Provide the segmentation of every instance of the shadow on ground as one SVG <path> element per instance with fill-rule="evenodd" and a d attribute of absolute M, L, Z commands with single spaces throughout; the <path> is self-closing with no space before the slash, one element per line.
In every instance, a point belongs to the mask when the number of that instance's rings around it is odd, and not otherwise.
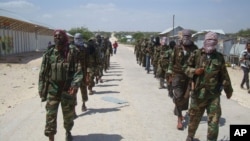
<path fill-rule="evenodd" d="M 98 109 L 88 108 L 86 112 L 83 113 L 78 115 L 78 118 L 86 115 L 90 115 L 99 113 L 103 113 L 114 112 L 120 111 L 120 109 L 124 107 L 128 106 L 130 105 L 123 105 L 123 106 L 111 108 L 102 108 Z"/>
<path fill-rule="evenodd" d="M 77 135 L 73 136 L 74 141 L 120 141 L 124 138 L 120 135 L 114 134 L 90 134 L 86 135 Z"/>
<path fill-rule="evenodd" d="M 119 93 L 121 92 L 115 91 L 96 91 L 98 92 L 94 92 L 94 94 L 110 94 Z"/>

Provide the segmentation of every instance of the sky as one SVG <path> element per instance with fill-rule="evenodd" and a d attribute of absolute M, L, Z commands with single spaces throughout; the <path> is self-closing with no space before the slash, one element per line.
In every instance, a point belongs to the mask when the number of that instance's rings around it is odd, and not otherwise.
<path fill-rule="evenodd" d="M 209 29 L 221 29 L 226 33 L 235 33 L 241 30 L 245 30 L 250 28 L 250 0 L 0 0 L 0 9 L 11 11 L 25 18 L 51 27 L 57 29 L 62 29 L 69 30 L 72 28 L 83 27 L 87 28 L 91 31 L 106 31 L 110 32 L 117 31 L 126 31 L 157 32 L 161 32 L 174 26 L 180 26 L 186 29 L 190 29 L 198 31 Z"/>

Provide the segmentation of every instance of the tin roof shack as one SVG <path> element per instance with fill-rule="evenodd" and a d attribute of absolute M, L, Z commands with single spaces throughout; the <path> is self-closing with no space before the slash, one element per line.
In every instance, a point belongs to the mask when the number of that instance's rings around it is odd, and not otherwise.
<path fill-rule="evenodd" d="M 167 44 L 168 43 L 172 40 L 173 40 L 177 42 L 178 42 L 178 38 L 179 32 L 183 30 L 184 28 L 180 26 L 175 26 L 177 27 L 170 27 L 166 29 L 160 33 L 159 32 L 159 36 L 162 37 L 160 38 L 167 37 L 161 40 L 166 40 Z"/>

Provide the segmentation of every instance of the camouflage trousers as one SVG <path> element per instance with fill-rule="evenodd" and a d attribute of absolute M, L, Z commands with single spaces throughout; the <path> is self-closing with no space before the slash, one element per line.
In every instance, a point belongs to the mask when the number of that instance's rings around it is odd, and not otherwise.
<path fill-rule="evenodd" d="M 219 122 L 221 115 L 220 97 L 214 97 L 216 98 L 205 99 L 191 98 L 191 102 L 189 110 L 189 114 L 190 118 L 189 117 L 188 132 L 188 136 L 193 137 L 194 137 L 195 134 L 203 115 L 206 109 L 207 113 L 207 120 L 208 124 L 207 137 L 207 141 L 217 141 L 218 134 L 219 130 Z"/>
<path fill-rule="evenodd" d="M 110 66 L 110 55 L 105 55 L 104 60 L 105 60 L 104 63 L 104 70 L 107 71 L 107 70 Z"/>
<path fill-rule="evenodd" d="M 86 75 L 90 78 L 88 78 L 89 80 L 88 85 L 88 89 L 91 90 L 92 90 L 92 89 L 95 85 L 94 79 L 96 75 L 96 67 L 89 67 L 87 70 L 88 75 Z"/>
<path fill-rule="evenodd" d="M 63 91 L 60 89 L 59 89 L 57 85 L 52 85 L 49 87 L 46 106 L 46 120 L 45 131 L 45 135 L 48 136 L 52 134 L 56 134 L 57 132 L 57 117 L 58 109 L 61 102 L 62 114 L 63 112 L 64 127 L 66 131 L 71 131 L 72 128 L 74 124 L 74 114 L 75 100 L 75 96 L 69 95 L 67 91 Z"/>
<path fill-rule="evenodd" d="M 95 76 L 99 78 L 101 78 L 103 75 L 104 65 L 102 65 L 106 62 L 102 62 L 102 64 L 97 66 L 95 69 Z"/>
<path fill-rule="evenodd" d="M 173 96 L 173 101 L 175 104 L 174 114 L 177 116 L 182 116 L 182 111 L 188 109 L 189 99 L 190 98 L 185 97 L 189 83 L 189 79 L 186 75 L 182 74 L 173 74 L 172 82 Z"/>
<path fill-rule="evenodd" d="M 87 88 L 86 82 L 82 82 L 84 83 L 81 83 L 80 90 L 83 103 L 84 102 L 88 101 Z M 83 76 L 83 80 L 86 80 L 85 76 L 84 78 Z"/>

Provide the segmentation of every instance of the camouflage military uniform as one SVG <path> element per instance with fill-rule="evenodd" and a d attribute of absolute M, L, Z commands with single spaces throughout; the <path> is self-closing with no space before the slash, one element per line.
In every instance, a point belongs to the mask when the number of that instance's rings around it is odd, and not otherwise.
<path fill-rule="evenodd" d="M 96 51 L 99 56 L 98 59 L 99 57 L 99 61 L 96 63 L 98 63 L 96 67 L 95 78 L 96 76 L 96 85 L 99 81 L 99 79 L 101 83 L 102 81 L 102 79 L 101 79 L 103 75 L 104 63 L 104 54 L 105 54 L 104 50 L 103 41 L 102 37 L 98 34 L 96 37 L 95 43 Z"/>
<path fill-rule="evenodd" d="M 88 48 L 89 52 L 87 70 L 87 82 L 89 93 L 89 94 L 93 94 L 93 88 L 95 85 L 95 81 L 94 81 L 96 74 L 97 71 L 99 71 L 98 66 L 98 65 L 100 61 L 100 56 L 98 51 L 96 47 L 96 43 L 95 43 L 94 39 L 90 39 L 88 42 Z"/>
<path fill-rule="evenodd" d="M 139 48 L 140 40 L 137 40 L 134 47 L 134 55 L 135 53 L 137 63 L 139 63 Z"/>
<path fill-rule="evenodd" d="M 78 88 L 81 83 L 83 75 L 79 63 L 78 57 L 78 53 L 75 48 L 70 48 L 69 51 L 64 51 L 66 50 L 60 51 L 56 49 L 58 48 L 52 47 L 44 53 L 40 71 L 39 76 L 39 93 L 41 93 L 44 88 L 44 84 L 46 80 L 45 76 L 47 72 L 47 79 L 49 83 L 48 88 L 48 94 L 45 98 L 47 99 L 46 110 L 47 111 L 46 118 L 45 135 L 48 136 L 56 134 L 57 130 L 57 115 L 59 104 L 61 103 L 63 115 L 64 123 L 64 127 L 68 132 L 72 129 L 74 122 L 73 123 L 74 116 L 75 96 L 70 94 L 69 94 L 68 90 L 72 87 Z"/>
<path fill-rule="evenodd" d="M 154 45 L 153 49 L 154 51 L 152 60 L 153 70 L 154 75 L 156 78 L 157 66 L 158 68 L 158 63 L 160 56 L 161 49 L 161 45 Z"/>
<path fill-rule="evenodd" d="M 173 100 L 175 104 L 174 114 L 177 116 L 178 116 L 178 123 L 177 128 L 179 129 L 183 129 L 182 121 L 183 119 L 182 111 L 188 109 L 189 94 L 190 88 L 189 90 L 189 85 L 191 85 L 190 80 L 184 72 L 184 70 L 186 62 L 192 51 L 196 49 L 198 47 L 194 46 L 195 45 L 189 47 L 185 52 L 182 46 L 183 45 L 179 45 L 175 47 L 172 53 L 168 70 L 168 73 L 172 75 L 172 80 L 173 96 Z"/>
<path fill-rule="evenodd" d="M 82 45 L 84 46 L 80 46 L 70 45 L 70 48 L 77 48 L 79 60 L 80 64 L 82 69 L 83 77 L 80 87 L 81 95 L 83 104 L 82 105 L 82 111 L 86 111 L 86 107 L 85 102 L 88 101 L 87 86 L 86 81 L 87 77 L 86 79 L 87 74 L 88 60 L 89 57 L 88 56 L 89 52 L 88 54 L 88 49 L 86 44 Z M 77 101 L 76 99 L 76 103 L 77 105 Z"/>
<path fill-rule="evenodd" d="M 158 64 L 156 75 L 160 80 L 160 88 L 163 88 L 164 86 L 164 81 L 166 78 L 167 87 L 168 85 L 169 95 L 172 95 L 172 92 L 171 87 L 172 89 L 171 83 L 168 78 L 169 78 L 167 72 L 169 64 L 170 59 L 172 52 L 172 48 L 168 47 L 170 46 L 164 45 L 163 44 L 161 51 L 160 50 L 160 55 L 159 59 Z"/>
<path fill-rule="evenodd" d="M 103 47 L 104 45 L 104 69 L 105 73 L 110 66 L 110 57 L 113 53 L 112 48 L 112 43 L 110 42 L 108 37 L 104 38 Z"/>
<path fill-rule="evenodd" d="M 141 63 L 142 67 L 146 67 L 146 49 L 148 41 L 147 37 L 146 39 L 145 37 L 141 44 L 141 61 L 142 65 Z"/>
<path fill-rule="evenodd" d="M 140 41 L 138 45 L 138 61 L 139 65 L 143 65 L 143 54 L 142 47 L 143 39 L 141 40 Z"/>
<path fill-rule="evenodd" d="M 233 90 L 232 88 L 230 79 L 226 68 L 224 58 L 222 54 L 216 51 L 209 55 L 205 53 L 203 48 L 194 51 L 188 60 L 187 65 L 188 63 L 188 68 L 186 69 L 186 73 L 189 77 L 193 79 L 194 83 L 193 93 L 191 93 L 191 102 L 190 106 L 189 111 L 190 120 L 188 126 L 188 134 L 189 140 L 186 141 L 192 141 L 201 119 L 203 115 L 205 110 L 207 110 L 208 128 L 207 141 L 217 141 L 218 134 L 219 128 L 219 121 L 221 116 L 221 112 L 220 99 L 221 92 L 223 88 L 228 98 L 230 98 L 232 94 Z M 204 72 L 200 75 L 195 75 L 195 70 L 198 68 L 203 68 Z"/>

